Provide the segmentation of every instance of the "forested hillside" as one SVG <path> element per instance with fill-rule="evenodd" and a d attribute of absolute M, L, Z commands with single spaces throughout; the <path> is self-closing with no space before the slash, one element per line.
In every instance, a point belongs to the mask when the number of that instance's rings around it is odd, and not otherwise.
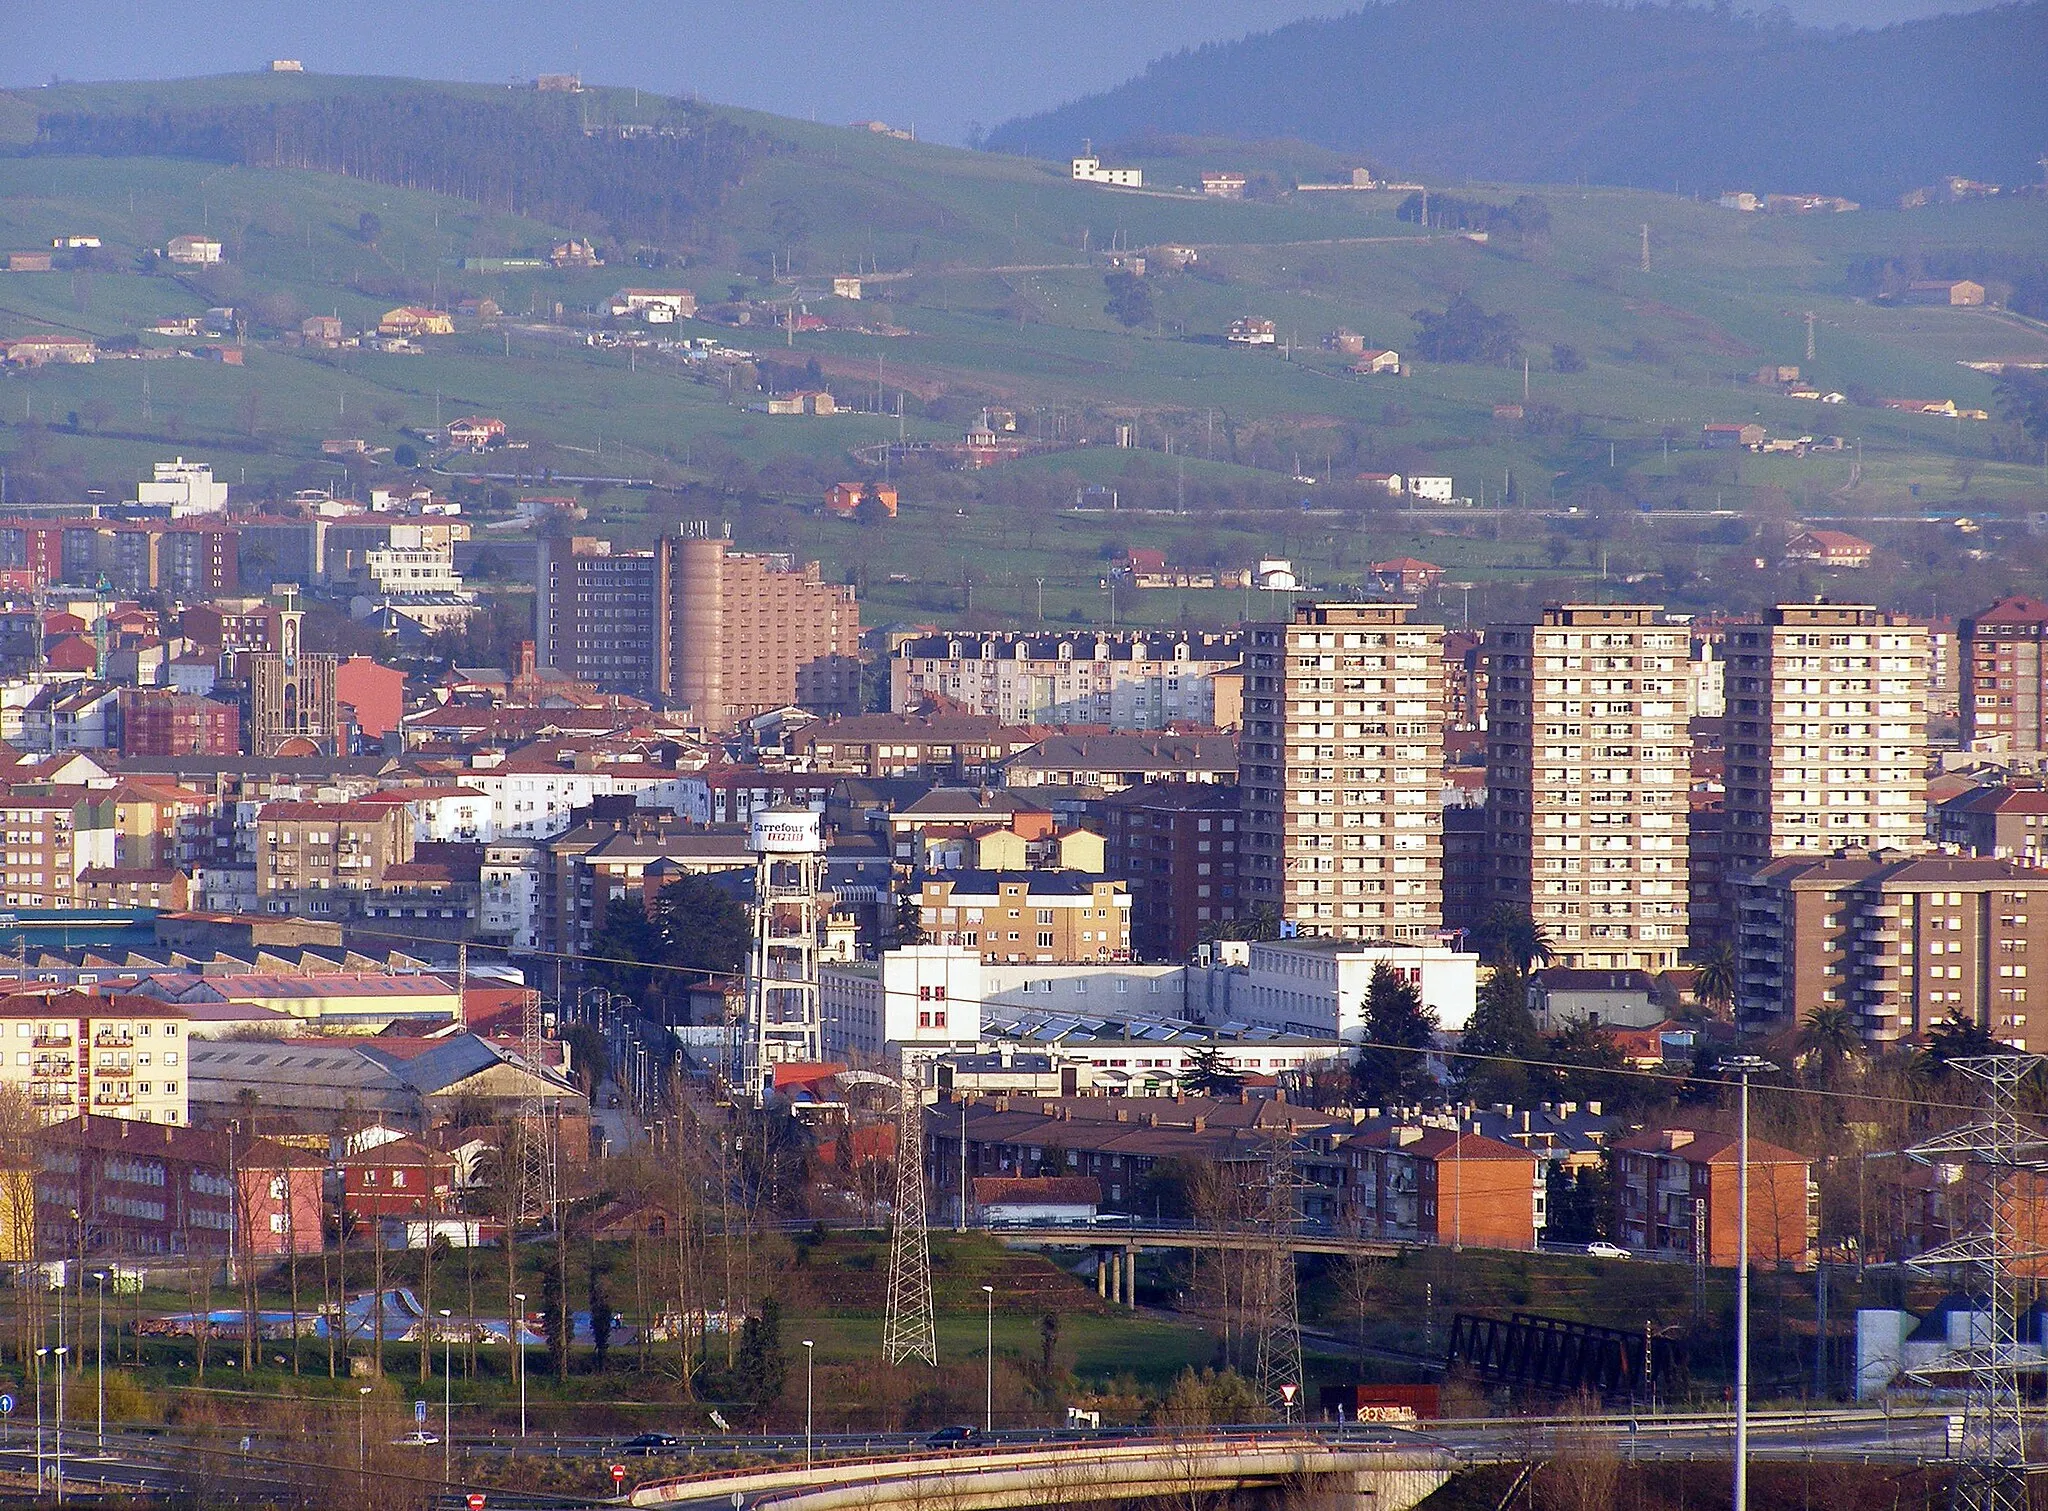
<path fill-rule="evenodd" d="M 714 113 L 680 101 L 663 101 L 655 118 L 626 126 L 586 123 L 584 102 L 570 94 L 520 94 L 498 99 L 436 87 L 398 85 L 368 93 L 354 88 L 306 100 L 227 100 L 128 108 L 83 107 L 45 111 L 38 116 L 33 151 L 48 154 L 199 159 L 246 166 L 312 169 L 461 198 L 491 210 L 654 241 L 689 239 L 701 217 L 715 209 L 752 160 L 771 149 L 767 140 Z"/>
<path fill-rule="evenodd" d="M 997 128 L 987 147 L 1061 158 L 1087 138 L 1138 154 L 1147 133 L 1294 139 L 1358 154 L 1399 174 L 1520 181 L 1593 182 L 1708 193 L 1728 188 L 1843 194 L 1871 204 L 1950 172 L 2016 185 L 2040 177 L 2036 161 L 2048 143 L 2048 5 L 2039 1 L 1867 31 L 1800 29 L 1776 17 L 1672 6 L 1616 6 L 1572 0 L 1392 0 L 1337 19 L 1304 21 L 1269 33 L 1175 54 L 1119 88 Z"/>

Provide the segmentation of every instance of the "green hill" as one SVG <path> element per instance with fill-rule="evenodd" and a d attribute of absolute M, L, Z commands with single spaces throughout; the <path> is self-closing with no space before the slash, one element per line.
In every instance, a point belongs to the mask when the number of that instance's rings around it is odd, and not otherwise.
<path fill-rule="evenodd" d="M 1103 613 L 1102 554 L 1155 542 L 1185 558 L 1291 552 L 1327 583 L 1384 554 L 1422 554 L 1498 591 L 1540 591 L 1588 571 L 1587 539 L 1610 540 L 1610 568 L 1667 573 L 1680 593 L 1771 592 L 1783 584 L 1698 585 L 1753 529 L 1713 512 L 1856 518 L 1939 509 L 1985 515 L 2048 506 L 2037 445 L 2006 420 L 1965 422 L 1795 399 L 1747 380 L 1763 364 L 1797 364 L 1818 387 L 1865 400 L 1903 394 L 1998 411 L 1994 377 L 1959 363 L 2048 361 L 2048 329 L 2007 309 L 1900 307 L 1872 297 L 1908 272 L 1978 269 L 1996 301 L 2014 299 L 2048 239 L 2048 201 L 2006 200 L 1822 217 L 1748 217 L 1654 192 L 1478 184 L 1436 190 L 1430 231 L 1400 216 L 1401 195 L 1326 194 L 1237 203 L 1071 184 L 1063 168 L 608 89 L 557 101 L 477 87 L 269 76 L 0 94 L 0 252 L 90 233 L 106 244 L 48 272 L 0 273 L 0 337 L 63 329 L 160 348 L 217 344 L 138 334 L 147 323 L 231 304 L 246 323 L 245 363 L 111 360 L 0 377 L 9 502 L 124 492 L 156 456 L 201 453 L 253 489 L 322 487 L 364 467 L 321 457 L 323 438 L 353 435 L 391 455 L 416 429 L 472 411 L 501 415 L 525 449 L 448 465 L 499 471 L 502 491 L 563 475 L 654 479 L 659 489 L 589 487 L 595 525 L 632 542 L 679 518 L 724 513 L 744 540 L 813 552 L 864 585 L 879 614 L 1036 613 L 1041 576 L 1048 616 Z M 596 131 L 673 119 L 735 147 L 734 171 L 663 235 L 629 205 L 620 224 L 588 199 L 515 213 L 481 179 L 440 192 L 348 174 L 194 155 L 147 155 L 122 123 L 360 96 L 388 111 L 414 96 L 422 119 L 477 120 L 445 103 L 498 103 L 555 133 L 564 162 Z M 1043 452 L 975 474 L 907 463 L 903 525 L 866 530 L 810 513 L 822 483 L 861 472 L 852 452 L 889 439 L 951 441 L 988 404 L 1009 409 Z M 588 344 L 606 297 L 622 284 L 681 284 L 757 323 L 684 322 L 677 334 L 749 349 L 753 362 L 728 374 L 672 351 Z M 425 355 L 291 347 L 280 340 L 305 314 L 333 312 L 360 329 L 394 304 L 494 299 L 506 318 L 428 341 Z M 1513 322 L 1520 354 L 1487 363 L 1421 360 L 1415 316 L 1463 295 Z M 1443 472 L 1487 507 L 1469 522 L 1402 519 L 1351 478 L 1362 471 Z M 1847 449 L 1798 457 L 1699 452 L 1700 424 L 1755 418 L 1776 435 L 1840 435 Z M 532 254 L 575 234 L 596 240 L 607 267 L 488 272 L 467 262 Z M 1340 327 L 1404 354 L 1409 375 L 1357 378 L 1321 338 Z M 1239 595 L 1146 594 L 1117 611 L 1155 619 L 1235 617 Z M 830 387 L 844 413 L 777 417 L 748 410 L 755 378 L 769 388 Z M 227 244 L 222 268 L 179 270 L 147 255 L 172 235 L 204 228 Z M 1994 570 L 1991 563 L 1932 565 L 1909 530 L 1876 524 L 1904 580 Z M 1495 220 L 1482 241 L 1442 228 L 1447 201 L 1480 212 L 1534 197 L 1543 212 Z M 1222 337 L 1244 315 L 1275 321 L 1275 348 L 1242 350 Z M 1104 250 L 1154 248 L 1143 280 L 1119 285 Z M 1515 507 L 1557 508 L 1546 522 L 1504 528 L 1492 511 L 1506 492 Z M 1070 513 L 1078 489 L 1116 489 L 1116 517 Z M 828 327 L 793 331 L 776 324 L 794 301 Z M 833 298 L 829 276 L 859 273 L 863 299 Z M 1195 249 L 1193 264 L 1172 272 L 1162 243 Z"/>

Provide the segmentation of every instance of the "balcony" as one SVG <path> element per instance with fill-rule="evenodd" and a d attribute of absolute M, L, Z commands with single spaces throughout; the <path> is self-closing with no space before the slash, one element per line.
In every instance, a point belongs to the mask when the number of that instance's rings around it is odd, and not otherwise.
<path fill-rule="evenodd" d="M 34 1049 L 69 1049 L 72 1044 L 71 1036 L 68 1032 L 64 1034 L 38 1035 L 31 1041 Z"/>
<path fill-rule="evenodd" d="M 101 1030 L 94 1035 L 93 1046 L 103 1048 L 133 1048 L 134 1040 L 131 1034 L 112 1030 Z"/>
<path fill-rule="evenodd" d="M 117 1065 L 98 1065 L 93 1068 L 91 1074 L 96 1077 L 130 1077 L 134 1072 L 134 1067 L 128 1063 Z"/>

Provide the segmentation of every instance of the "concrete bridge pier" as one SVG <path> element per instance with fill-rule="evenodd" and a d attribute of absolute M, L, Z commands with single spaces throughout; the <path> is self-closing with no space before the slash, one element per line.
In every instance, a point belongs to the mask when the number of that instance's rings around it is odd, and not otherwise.
<path fill-rule="evenodd" d="M 1448 1465 L 1412 1462 L 1359 1470 L 1349 1476 L 1353 1481 L 1352 1505 L 1355 1511 L 1408 1511 L 1444 1485 L 1454 1472 Z"/>

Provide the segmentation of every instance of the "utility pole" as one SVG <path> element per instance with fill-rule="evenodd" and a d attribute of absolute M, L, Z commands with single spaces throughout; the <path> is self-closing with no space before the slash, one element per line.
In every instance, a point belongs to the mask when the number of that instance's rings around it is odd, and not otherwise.
<path fill-rule="evenodd" d="M 1738 1159 L 1737 1315 L 1733 1486 L 1732 1511 L 1747 1511 L 1750 1335 L 1749 1318 L 1750 1280 L 1749 1231 L 1749 1087 L 1752 1074 L 1777 1070 L 1774 1065 L 1758 1056 L 1743 1054 L 1725 1058 L 1718 1068 L 1739 1078 L 1740 1096 Z"/>

